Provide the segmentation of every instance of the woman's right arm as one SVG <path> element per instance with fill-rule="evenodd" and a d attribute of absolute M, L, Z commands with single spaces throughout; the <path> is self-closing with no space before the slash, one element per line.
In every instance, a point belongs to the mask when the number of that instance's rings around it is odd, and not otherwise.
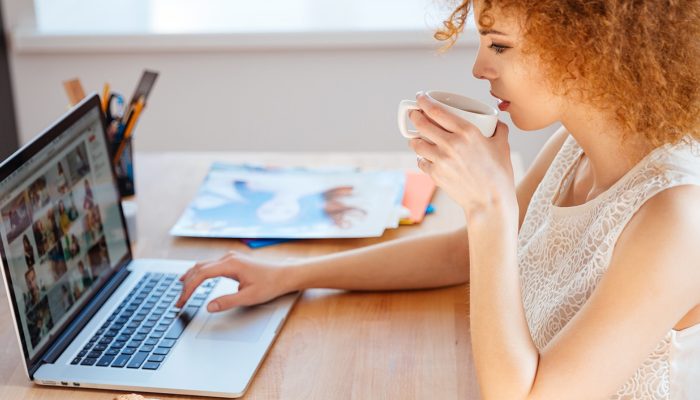
<path fill-rule="evenodd" d="M 464 227 L 452 231 L 408 237 L 361 248 L 293 262 L 284 271 L 284 276 L 291 291 L 309 288 L 333 288 L 351 290 L 388 290 L 430 288 L 452 285 L 466 282 L 469 275 L 467 233 Z"/>
<path fill-rule="evenodd" d="M 213 299 L 207 307 L 210 312 L 221 311 L 237 306 L 263 303 L 286 293 L 309 288 L 334 288 L 350 290 L 386 290 L 439 287 L 466 282 L 468 278 L 468 257 L 466 231 L 462 228 L 455 231 L 403 238 L 357 249 L 316 257 L 286 261 L 268 261 L 239 252 L 231 252 L 216 261 L 198 263 L 180 278 L 183 283 L 182 294 L 175 306 L 182 307 L 199 285 L 206 279 L 222 276 L 239 281 L 238 292 Z"/>
<path fill-rule="evenodd" d="M 286 293 L 309 288 L 335 288 L 349 290 L 389 290 L 431 288 L 465 283 L 469 276 L 468 240 L 466 228 L 460 228 L 452 231 L 408 237 L 361 248 L 323 256 L 287 262 L 269 262 L 238 252 L 232 252 L 216 261 L 198 263 L 180 278 L 183 283 L 183 291 L 177 305 L 181 307 L 204 280 L 219 276 L 229 277 L 239 282 L 238 292 L 215 299 L 208 306 L 209 311 L 218 311 L 241 305 L 250 305 L 265 302 Z M 564 129 L 559 129 L 546 143 L 516 188 L 521 224 L 533 193 L 568 135 Z"/>

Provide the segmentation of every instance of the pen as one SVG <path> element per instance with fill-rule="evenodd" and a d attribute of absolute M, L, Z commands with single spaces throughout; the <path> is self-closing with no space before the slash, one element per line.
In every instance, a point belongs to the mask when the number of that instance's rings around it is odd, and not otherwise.
<path fill-rule="evenodd" d="M 125 147 L 128 140 L 132 134 L 134 126 L 144 106 L 144 98 L 142 95 L 129 113 L 127 119 L 119 147 L 115 153 L 113 163 L 117 164 L 123 152 Z"/>
<path fill-rule="evenodd" d="M 107 111 L 107 106 L 108 108 L 110 85 L 106 82 L 103 87 L 103 90 L 101 99 L 101 103 L 102 111 L 105 112 Z"/>

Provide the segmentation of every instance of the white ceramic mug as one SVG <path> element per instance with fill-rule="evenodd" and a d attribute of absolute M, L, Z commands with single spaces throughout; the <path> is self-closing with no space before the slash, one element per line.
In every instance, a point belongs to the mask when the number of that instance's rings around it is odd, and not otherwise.
<path fill-rule="evenodd" d="M 439 103 L 447 110 L 451 113 L 475 125 L 485 137 L 490 137 L 494 134 L 498 119 L 498 111 L 496 108 L 474 99 L 457 94 L 441 91 L 430 90 L 424 93 Z M 398 123 L 401 134 L 408 139 L 420 137 L 419 131 L 408 129 L 408 113 L 412 110 L 419 110 L 416 101 L 410 100 L 402 100 L 399 105 L 398 112 Z"/>

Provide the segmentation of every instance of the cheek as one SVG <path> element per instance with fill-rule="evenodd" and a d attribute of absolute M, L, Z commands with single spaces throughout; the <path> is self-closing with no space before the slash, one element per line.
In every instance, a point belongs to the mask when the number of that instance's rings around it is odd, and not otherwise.
<path fill-rule="evenodd" d="M 510 105 L 508 111 L 514 124 L 521 130 L 538 130 L 546 127 L 556 122 L 560 119 L 559 110 L 556 99 L 549 90 L 542 82 L 542 78 L 535 79 L 523 76 L 515 80 L 515 85 L 516 89 Z"/>

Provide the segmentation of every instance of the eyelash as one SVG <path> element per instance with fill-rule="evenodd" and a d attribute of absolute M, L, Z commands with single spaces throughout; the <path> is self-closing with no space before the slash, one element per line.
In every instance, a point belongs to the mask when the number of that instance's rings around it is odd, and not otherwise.
<path fill-rule="evenodd" d="M 504 52 L 505 50 L 511 48 L 507 46 L 498 45 L 494 43 L 492 43 L 489 47 L 489 48 L 494 50 L 496 54 L 500 54 Z"/>

